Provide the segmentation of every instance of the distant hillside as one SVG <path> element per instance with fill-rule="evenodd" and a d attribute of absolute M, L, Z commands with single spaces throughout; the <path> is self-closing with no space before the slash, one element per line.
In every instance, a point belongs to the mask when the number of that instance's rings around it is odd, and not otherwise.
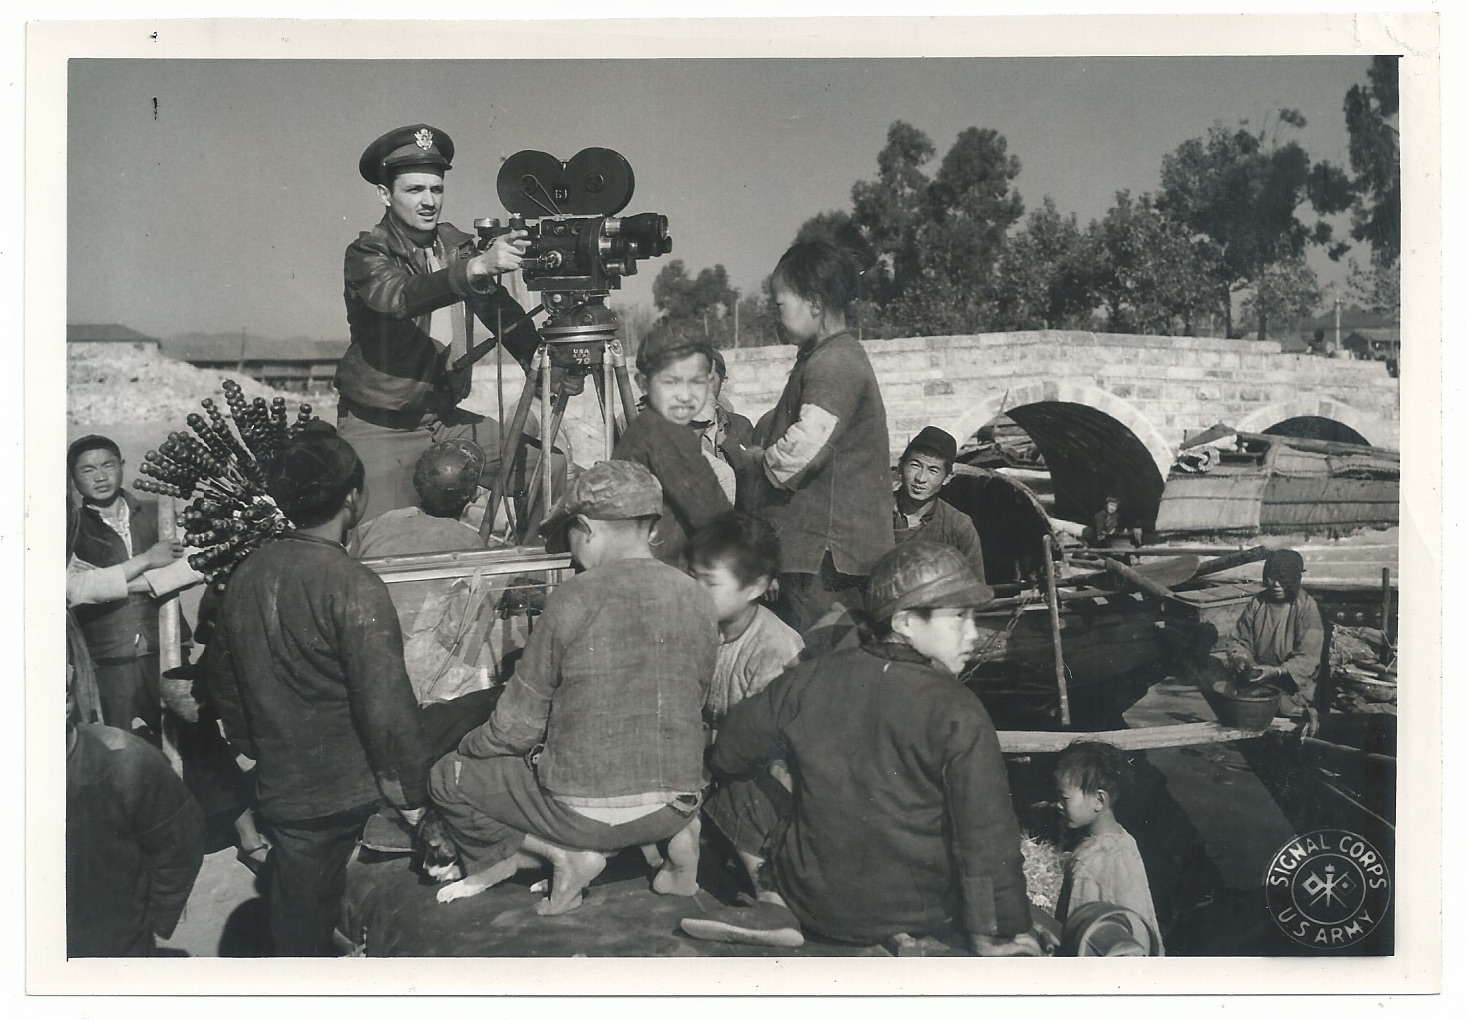
<path fill-rule="evenodd" d="M 160 350 L 168 356 L 181 361 L 215 363 L 237 361 L 298 361 L 325 362 L 338 360 L 346 351 L 349 342 L 344 338 L 321 339 L 304 336 L 281 338 L 245 333 L 193 333 L 173 334 L 160 341 Z"/>

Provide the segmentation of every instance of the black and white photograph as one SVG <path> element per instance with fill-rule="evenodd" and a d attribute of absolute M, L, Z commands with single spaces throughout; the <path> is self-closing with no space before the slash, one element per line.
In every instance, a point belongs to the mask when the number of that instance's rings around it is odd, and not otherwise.
<path fill-rule="evenodd" d="M 1435 14 L 1378 15 L 393 23 L 281 21 L 33 23 L 29 34 L 25 371 L 27 957 L 32 991 L 154 992 L 199 959 L 252 961 L 195 991 L 260 991 L 397 991 L 544 992 L 606 974 L 632 992 L 737 991 L 754 974 L 789 992 L 992 991 L 1226 992 L 1431 991 L 1441 986 L 1441 522 L 1441 402 L 1439 54 Z M 682 983 L 646 985 L 668 960 Z"/>

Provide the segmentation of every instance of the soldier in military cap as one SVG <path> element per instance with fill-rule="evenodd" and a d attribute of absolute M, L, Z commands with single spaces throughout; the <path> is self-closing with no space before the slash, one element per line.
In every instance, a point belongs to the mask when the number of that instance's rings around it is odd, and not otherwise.
<path fill-rule="evenodd" d="M 474 238 L 443 220 L 444 180 L 454 154 L 453 140 L 440 128 L 416 123 L 387 132 L 366 147 L 359 162 L 360 176 L 375 188 L 385 210 L 382 220 L 345 249 L 344 294 L 351 344 L 336 370 L 335 385 L 340 394 L 339 428 L 364 461 L 370 502 L 364 511 L 364 520 L 416 502 L 411 478 L 419 457 L 430 445 L 451 438 L 469 438 L 489 452 L 482 469 L 484 485 L 493 484 L 499 471 L 500 424 L 459 408 L 471 387 L 471 370 L 451 367 L 475 342 L 475 317 L 492 333 L 503 325 L 507 334 L 499 339 L 527 372 L 541 339 L 522 307 L 499 282 L 503 274 L 519 269 L 526 236 L 521 230 L 502 235 L 480 253 Z M 531 441 L 527 470 L 534 472 L 539 450 Z M 556 457 L 555 480 L 564 477 L 564 457 Z"/>

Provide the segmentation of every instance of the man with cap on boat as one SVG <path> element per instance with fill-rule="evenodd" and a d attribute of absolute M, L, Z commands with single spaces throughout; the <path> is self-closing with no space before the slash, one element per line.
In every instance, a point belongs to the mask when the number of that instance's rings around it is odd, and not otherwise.
<path fill-rule="evenodd" d="M 452 438 L 472 439 L 488 453 L 481 476 L 491 486 L 500 470 L 500 424 L 458 407 L 471 390 L 471 367 L 452 367 L 475 343 L 475 317 L 493 335 L 502 327 L 505 347 L 528 373 L 541 338 L 521 306 L 500 283 L 500 277 L 519 268 L 526 235 L 520 230 L 501 235 L 481 253 L 474 237 L 443 221 L 444 178 L 455 152 L 451 137 L 428 124 L 413 124 L 387 132 L 368 146 L 359 160 L 360 176 L 374 186 L 385 210 L 382 220 L 346 248 L 343 289 L 351 342 L 337 369 L 334 383 L 340 394 L 338 428 L 363 459 L 371 505 L 364 510 L 364 520 L 416 502 L 411 476 L 419 457 L 430 445 Z M 531 440 L 526 471 L 535 471 L 539 451 Z M 557 455 L 554 473 L 557 487 L 564 476 L 564 458 Z"/>

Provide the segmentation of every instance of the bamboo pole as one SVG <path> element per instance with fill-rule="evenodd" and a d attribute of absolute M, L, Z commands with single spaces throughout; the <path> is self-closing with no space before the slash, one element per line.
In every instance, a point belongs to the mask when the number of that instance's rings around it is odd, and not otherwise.
<path fill-rule="evenodd" d="M 1175 594 L 1167 587 L 1158 583 L 1145 575 L 1113 559 L 1106 559 L 1105 564 L 1107 571 L 1120 577 L 1141 590 L 1162 598 L 1170 599 L 1175 598 Z"/>
<path fill-rule="evenodd" d="M 1055 572 L 1053 555 L 1056 549 L 1052 535 L 1047 535 L 1042 539 L 1046 585 L 1057 686 L 1060 702 L 1061 724 L 1067 727 L 1071 724 L 1071 719 L 1062 647 L 1060 605 L 1055 584 Z"/>
<path fill-rule="evenodd" d="M 1391 573 L 1390 567 L 1382 567 L 1382 613 L 1381 632 L 1388 644 L 1395 645 L 1391 631 L 1390 622 L 1392 598 Z"/>
<path fill-rule="evenodd" d="M 175 592 L 161 600 L 158 607 L 158 650 L 160 674 L 182 666 L 180 598 Z M 157 503 L 157 528 L 159 541 L 171 541 L 177 536 L 176 511 L 173 497 L 159 496 Z M 182 775 L 182 762 L 178 750 L 171 714 L 160 705 L 162 749 L 176 773 Z"/>

